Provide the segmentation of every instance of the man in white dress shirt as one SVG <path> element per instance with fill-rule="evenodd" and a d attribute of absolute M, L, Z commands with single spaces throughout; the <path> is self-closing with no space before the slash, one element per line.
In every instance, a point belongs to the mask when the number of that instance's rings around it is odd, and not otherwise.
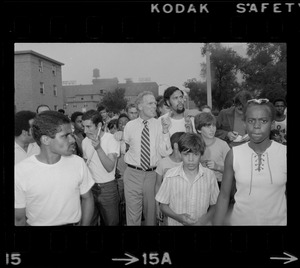
<path fill-rule="evenodd" d="M 39 154 L 40 150 L 39 146 L 37 144 L 34 140 L 31 127 L 33 123 L 36 113 L 31 111 L 20 111 L 15 114 L 15 164 L 16 164 L 28 157 L 35 154 Z"/>
<path fill-rule="evenodd" d="M 156 101 L 152 92 L 148 91 L 144 91 L 139 94 L 136 100 L 136 102 L 139 112 L 139 117 L 127 123 L 124 130 L 124 140 L 127 145 L 128 150 L 125 155 L 124 159 L 127 164 L 127 167 L 124 173 L 124 188 L 126 204 L 126 213 L 127 225 L 141 225 L 142 211 L 145 219 L 144 225 L 156 225 L 155 201 L 154 197 L 155 191 L 156 174 L 155 171 L 158 161 L 163 156 L 167 156 L 170 152 L 171 146 L 168 133 L 163 134 L 163 131 L 168 132 L 161 126 L 161 122 L 155 118 L 156 112 Z M 144 128 L 148 128 L 150 149 L 148 150 L 149 160 L 149 164 L 147 167 L 141 162 L 142 158 L 142 136 Z"/>

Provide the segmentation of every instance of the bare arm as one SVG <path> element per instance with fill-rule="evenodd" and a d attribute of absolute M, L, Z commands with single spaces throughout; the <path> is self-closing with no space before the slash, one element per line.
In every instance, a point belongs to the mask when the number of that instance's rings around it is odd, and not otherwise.
<path fill-rule="evenodd" d="M 114 171 L 112 170 L 114 169 L 117 159 L 117 154 L 114 153 L 106 155 L 106 154 L 103 150 L 101 146 L 96 150 L 96 151 L 101 162 L 103 166 L 106 170 L 108 172 Z"/>
<path fill-rule="evenodd" d="M 26 209 L 24 208 L 16 208 L 15 211 L 15 226 L 25 226 L 26 224 Z"/>
<path fill-rule="evenodd" d="M 82 215 L 80 225 L 83 226 L 89 226 L 94 212 L 94 201 L 93 196 L 91 190 L 88 191 L 88 192 L 82 195 L 81 196 L 82 199 L 81 202 Z"/>
<path fill-rule="evenodd" d="M 228 153 L 225 159 L 224 171 L 222 181 L 221 190 L 217 200 L 215 216 L 214 215 L 213 224 L 216 225 L 220 225 L 224 224 L 225 217 L 227 213 L 229 204 L 232 185 L 233 180 L 234 176 L 233 163 L 233 155 L 232 148 Z"/>
<path fill-rule="evenodd" d="M 200 219 L 198 219 L 196 225 L 209 225 L 207 224 L 211 225 L 212 220 L 216 209 L 216 205 L 211 205 L 208 210 L 208 212 L 200 217 Z"/>
<path fill-rule="evenodd" d="M 155 195 L 157 194 L 161 185 L 163 177 L 161 174 L 160 176 L 157 172 L 156 176 L 155 191 Z M 156 202 L 156 211 L 157 219 L 161 220 L 163 219 L 162 214 L 160 210 L 159 202 L 158 201 L 154 201 Z"/>

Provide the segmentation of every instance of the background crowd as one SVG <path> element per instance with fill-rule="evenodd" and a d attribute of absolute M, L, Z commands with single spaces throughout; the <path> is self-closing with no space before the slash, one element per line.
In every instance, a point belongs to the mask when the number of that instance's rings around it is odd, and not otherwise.
<path fill-rule="evenodd" d="M 287 127 L 286 99 L 275 99 L 272 103 L 267 99 L 256 99 L 247 91 L 239 91 L 233 99 L 231 106 L 222 110 L 215 116 L 208 105 L 202 106 L 197 114 L 191 114 L 185 109 L 184 94 L 179 88 L 173 86 L 166 89 L 163 96 L 155 98 L 152 92 L 146 91 L 140 93 L 134 103 L 129 104 L 125 110 L 118 114 L 114 114 L 101 104 L 97 109 L 84 112 L 78 111 L 68 117 L 63 109 L 53 111 L 46 105 L 40 105 L 35 111 L 20 111 L 15 113 L 15 225 L 50 226 L 56 225 L 75 226 L 83 225 L 102 226 L 210 225 L 215 224 L 244 225 L 286 225 L 286 161 Z"/>

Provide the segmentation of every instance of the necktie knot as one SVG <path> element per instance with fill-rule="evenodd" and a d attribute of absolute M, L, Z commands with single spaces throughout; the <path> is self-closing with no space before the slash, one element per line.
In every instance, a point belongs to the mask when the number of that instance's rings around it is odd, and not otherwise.
<path fill-rule="evenodd" d="M 143 123 L 145 127 L 148 127 L 148 121 L 144 120 Z"/>

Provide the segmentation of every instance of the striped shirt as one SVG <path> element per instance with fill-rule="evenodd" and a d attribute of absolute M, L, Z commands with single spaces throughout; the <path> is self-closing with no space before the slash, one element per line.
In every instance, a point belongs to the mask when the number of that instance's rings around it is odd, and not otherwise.
<path fill-rule="evenodd" d="M 199 172 L 194 181 L 190 182 L 186 176 L 183 169 L 183 163 L 179 166 L 168 170 L 164 178 L 161 186 L 155 198 L 158 202 L 169 205 L 169 206 L 175 213 L 180 214 L 187 213 L 193 218 L 198 219 L 207 212 L 210 205 L 216 204 L 219 193 L 219 190 L 216 178 L 214 172 L 207 168 L 205 168 L 199 165 Z M 168 225 L 183 225 L 170 217 L 168 219 Z"/>

